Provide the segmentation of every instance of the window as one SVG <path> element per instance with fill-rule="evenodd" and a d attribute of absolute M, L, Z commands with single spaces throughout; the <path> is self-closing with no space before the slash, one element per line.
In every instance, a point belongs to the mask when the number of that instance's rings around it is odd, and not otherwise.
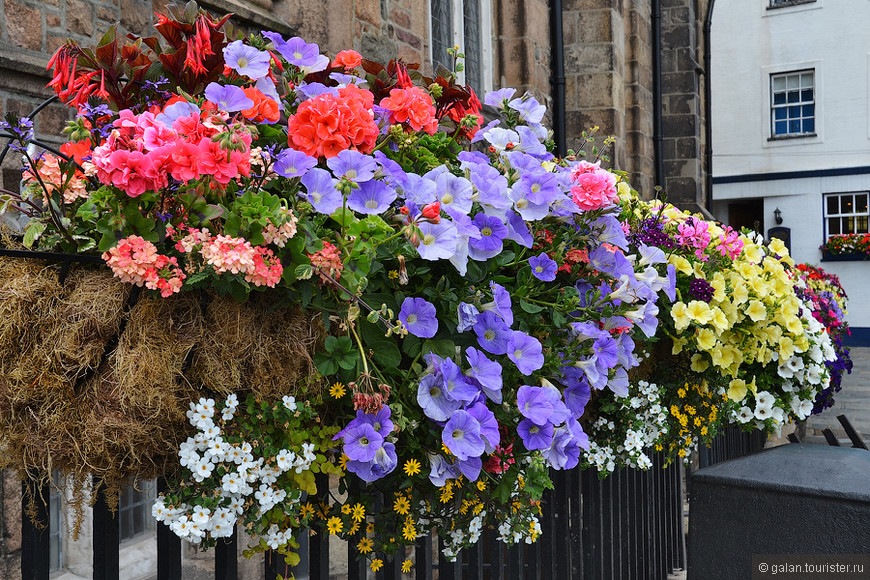
<path fill-rule="evenodd" d="M 131 539 L 141 534 L 155 530 L 155 521 L 151 514 L 151 509 L 156 497 L 156 482 L 152 480 L 144 482 L 137 482 L 135 486 L 129 486 L 123 489 L 119 501 L 118 515 L 119 521 L 119 540 L 123 541 Z"/>
<path fill-rule="evenodd" d="M 453 63 L 447 51 L 454 46 L 459 46 L 459 52 L 464 53 L 464 71 L 458 74 L 458 82 L 470 85 L 480 97 L 491 86 L 489 63 L 491 49 L 487 44 L 490 38 L 491 18 L 488 0 L 430 0 L 432 60 L 436 68 L 440 64 L 450 69 Z"/>
<path fill-rule="evenodd" d="M 814 70 L 802 71 L 771 75 L 771 138 L 781 137 L 806 136 L 815 135 L 815 99 Z"/>
<path fill-rule="evenodd" d="M 859 233 L 868 233 L 868 225 L 870 225 L 870 212 L 868 212 L 868 192 L 859 192 L 855 193 L 848 193 L 826 194 L 825 199 L 825 217 L 826 239 L 833 235 Z"/>
<path fill-rule="evenodd" d="M 63 501 L 60 484 L 61 480 L 58 472 L 54 472 L 54 483 L 50 486 L 48 515 L 49 517 L 49 570 L 53 572 L 62 568 L 63 564 L 63 515 L 62 511 Z"/>
<path fill-rule="evenodd" d="M 768 9 L 779 8 L 815 2 L 817 0 L 769 0 L 769 4 Z"/>

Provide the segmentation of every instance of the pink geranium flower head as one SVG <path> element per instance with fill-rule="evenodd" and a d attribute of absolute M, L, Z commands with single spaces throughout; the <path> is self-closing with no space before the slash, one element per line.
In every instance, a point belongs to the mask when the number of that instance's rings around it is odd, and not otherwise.
<path fill-rule="evenodd" d="M 572 199 L 581 210 L 588 211 L 595 210 L 611 204 L 617 198 L 616 176 L 604 169 L 600 168 L 600 161 L 594 164 L 581 160 L 571 171 L 572 182 L 571 191 Z"/>

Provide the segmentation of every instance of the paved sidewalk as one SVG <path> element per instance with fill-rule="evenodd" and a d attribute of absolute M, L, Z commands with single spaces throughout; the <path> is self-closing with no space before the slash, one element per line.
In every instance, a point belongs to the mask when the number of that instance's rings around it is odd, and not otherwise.
<path fill-rule="evenodd" d="M 853 347 L 850 352 L 854 366 L 851 374 L 844 376 L 842 390 L 835 395 L 835 405 L 820 414 L 810 417 L 806 422 L 804 441 L 810 443 L 827 444 L 821 431 L 828 426 L 841 441 L 841 445 L 852 446 L 836 416 L 844 414 L 870 447 L 870 347 Z"/>

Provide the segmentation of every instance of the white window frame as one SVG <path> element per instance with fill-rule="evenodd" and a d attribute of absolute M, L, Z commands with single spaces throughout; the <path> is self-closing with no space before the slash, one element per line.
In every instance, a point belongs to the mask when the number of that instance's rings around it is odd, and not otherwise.
<path fill-rule="evenodd" d="M 855 233 L 868 233 L 868 231 L 858 231 L 857 220 L 853 220 L 852 232 L 847 232 L 841 231 L 837 234 L 832 234 L 829 225 L 829 219 L 847 217 L 866 217 L 868 222 L 868 226 L 870 226 L 870 192 L 864 191 L 831 192 L 823 194 L 823 219 L 825 239 L 826 241 L 830 239 L 832 235 L 837 235 Z M 855 211 L 843 213 L 839 211 L 836 213 L 828 213 L 828 199 L 835 197 L 840 198 L 844 196 L 859 196 L 861 195 L 866 196 L 865 211 L 860 213 Z M 838 201 L 838 206 L 842 205 Z"/>
<path fill-rule="evenodd" d="M 491 91 L 493 84 L 492 71 L 493 67 L 492 60 L 492 0 L 480 0 L 480 8 L 481 28 L 480 32 L 481 42 L 481 92 L 485 93 Z M 452 37 L 453 45 L 458 46 L 461 53 L 465 53 L 464 30 L 464 0 L 448 0 L 450 4 Z M 430 35 L 429 50 L 429 60 L 434 63 L 434 42 L 432 42 L 433 32 L 431 14 L 431 0 L 428 1 L 427 6 L 428 29 Z M 457 74 L 457 83 L 465 85 L 465 70 Z M 483 101 L 484 95 L 478 95 L 479 100 Z"/>
<path fill-rule="evenodd" d="M 814 60 L 761 67 L 759 80 L 761 89 L 760 108 L 760 138 L 763 148 L 768 148 L 805 146 L 809 144 L 818 144 L 824 142 L 824 72 L 822 60 Z M 781 136 L 773 135 L 772 105 L 773 101 L 772 88 L 772 78 L 776 75 L 811 70 L 814 74 L 815 124 L 815 132 L 808 134 Z"/>
<path fill-rule="evenodd" d="M 816 83 L 814 70 L 798 70 L 782 73 L 771 74 L 770 78 L 771 110 L 770 118 L 771 128 L 771 138 L 793 138 L 815 136 L 816 106 Z M 812 89 L 812 99 L 807 101 L 799 100 L 795 103 L 785 102 L 778 104 L 774 102 L 778 93 L 786 93 L 786 99 L 789 91 L 788 84 L 795 77 L 798 84 L 798 98 L 802 99 L 804 90 L 808 88 Z M 812 131 L 791 132 L 789 126 L 785 133 L 776 133 L 775 127 L 777 123 L 784 122 L 788 125 L 795 120 L 800 121 L 802 128 L 806 119 L 812 119 L 813 127 Z M 803 109 L 800 116 L 794 119 L 788 116 L 788 109 L 795 106 L 801 108 L 811 104 L 813 108 L 812 117 L 803 117 Z M 786 84 L 786 89 L 778 92 L 774 87 L 778 79 L 783 79 Z M 786 117 L 783 121 L 776 119 L 775 112 L 786 110 Z M 811 85 L 804 86 L 805 77 L 811 77 Z"/>
<path fill-rule="evenodd" d="M 760 0 L 761 17 L 768 17 L 786 14 L 801 11 L 818 9 L 822 8 L 824 4 L 824 0 L 783 0 L 778 4 L 774 4 L 774 0 Z"/>

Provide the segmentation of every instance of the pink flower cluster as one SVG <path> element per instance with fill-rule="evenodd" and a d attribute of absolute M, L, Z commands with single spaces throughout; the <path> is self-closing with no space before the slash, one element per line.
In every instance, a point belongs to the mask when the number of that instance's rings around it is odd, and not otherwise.
<path fill-rule="evenodd" d="M 133 198 L 147 191 L 156 191 L 166 186 L 170 175 L 178 181 L 187 182 L 205 175 L 211 175 L 218 183 L 225 185 L 240 175 L 249 175 L 251 135 L 245 131 L 234 134 L 234 142 L 245 144 L 240 150 L 228 151 L 221 148 L 220 143 L 212 140 L 220 126 L 208 118 L 195 113 L 175 119 L 169 128 L 150 111 L 136 115 L 126 109 L 119 112 L 119 117 L 113 124 L 115 128 L 104 143 L 92 151 L 98 179 L 103 183 L 117 187 Z"/>
<path fill-rule="evenodd" d="M 63 203 L 72 204 L 78 199 L 83 199 L 89 197 L 87 189 L 88 183 L 80 171 L 76 170 L 73 176 L 67 180 L 67 174 L 62 172 L 59 165 L 59 157 L 46 153 L 37 166 L 37 173 L 44 184 L 51 190 L 62 191 Z M 34 183 L 39 181 L 29 167 L 25 172 L 23 178 L 28 183 Z M 93 164 L 85 162 L 84 170 L 93 170 Z M 45 193 L 41 186 L 39 190 Z"/>
<path fill-rule="evenodd" d="M 329 279 L 327 275 L 336 280 L 340 278 L 343 266 L 339 249 L 328 241 L 323 241 L 324 246 L 323 249 L 308 256 L 311 261 L 312 266 L 320 270 L 318 273 L 323 283 L 329 283 Z"/>
<path fill-rule="evenodd" d="M 705 220 L 697 220 L 690 217 L 684 222 L 678 225 L 678 233 L 676 237 L 678 243 L 683 246 L 696 248 L 695 253 L 700 260 L 706 261 L 706 256 L 703 252 L 707 247 L 710 242 L 709 225 Z"/>
<path fill-rule="evenodd" d="M 391 121 L 399 123 L 406 123 L 415 131 L 424 131 L 432 136 L 437 131 L 438 121 L 436 117 L 436 110 L 431 96 L 419 87 L 411 87 L 406 89 L 395 88 L 390 91 L 390 95 L 382 100 L 379 106 L 390 111 Z"/>
<path fill-rule="evenodd" d="M 352 84 L 338 90 L 338 96 L 328 93 L 306 100 L 300 104 L 295 115 L 291 116 L 288 121 L 288 145 L 313 157 L 333 157 L 343 150 L 354 148 L 364 153 L 371 153 L 380 131 L 374 120 L 373 103 L 374 98 L 371 92 L 359 88 Z"/>
<path fill-rule="evenodd" d="M 247 240 L 224 235 L 212 236 L 207 229 L 200 230 L 191 228 L 186 235 L 176 242 L 176 249 L 188 255 L 198 254 L 204 263 L 211 266 L 218 275 L 228 272 L 245 275 L 245 280 L 257 286 L 273 287 L 282 279 L 283 267 L 279 260 L 270 249 L 260 246 L 253 246 Z"/>
<path fill-rule="evenodd" d="M 162 297 L 167 297 L 180 291 L 183 281 L 187 277 L 178 266 L 176 258 L 159 254 L 156 247 L 151 243 L 136 235 L 121 240 L 115 247 L 106 252 L 102 256 L 117 277 L 123 281 L 154 290 L 159 290 Z"/>
<path fill-rule="evenodd" d="M 284 218 L 284 222 L 277 226 L 270 222 L 266 227 L 263 232 L 264 239 L 267 244 L 273 244 L 278 247 L 283 248 L 288 240 L 296 234 L 298 220 L 291 210 L 286 208 L 282 208 L 281 212 Z"/>
<path fill-rule="evenodd" d="M 600 168 L 600 162 L 592 163 L 581 161 L 572 169 L 571 178 L 574 183 L 571 188 L 572 199 L 581 210 L 588 211 L 595 210 L 613 203 L 617 197 L 616 176 L 604 169 Z"/>
<path fill-rule="evenodd" d="M 731 228 L 730 226 L 725 226 L 725 232 L 719 236 L 720 242 L 716 249 L 724 256 L 727 255 L 733 260 L 737 259 L 742 251 L 744 243 L 739 237 L 739 233 Z"/>

